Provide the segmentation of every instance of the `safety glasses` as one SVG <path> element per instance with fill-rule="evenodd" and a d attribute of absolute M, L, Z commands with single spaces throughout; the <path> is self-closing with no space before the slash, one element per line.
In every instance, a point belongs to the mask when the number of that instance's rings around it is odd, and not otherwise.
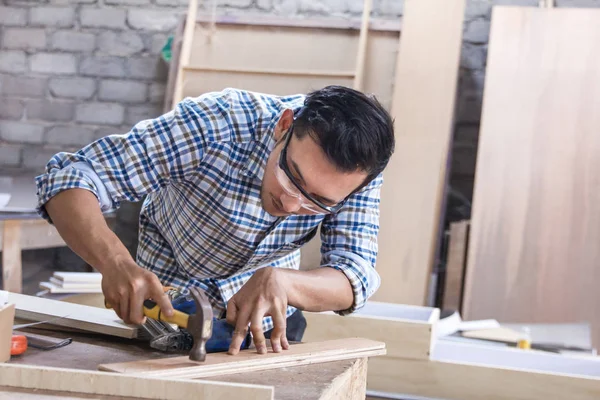
<path fill-rule="evenodd" d="M 297 198 L 301 202 L 301 207 L 314 214 L 329 214 L 337 212 L 345 203 L 347 198 L 340 202 L 334 205 L 327 205 L 316 199 L 309 194 L 302 187 L 295 179 L 288 166 L 287 161 L 287 149 L 292 136 L 293 136 L 293 125 L 287 133 L 283 147 L 280 153 L 279 160 L 275 172 L 276 177 L 287 195 Z"/>

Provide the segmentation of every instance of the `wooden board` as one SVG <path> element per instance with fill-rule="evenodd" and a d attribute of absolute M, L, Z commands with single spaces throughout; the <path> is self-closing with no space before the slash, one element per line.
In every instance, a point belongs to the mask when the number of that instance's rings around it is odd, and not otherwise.
<path fill-rule="evenodd" d="M 468 242 L 469 221 L 465 220 L 456 222 L 450 224 L 450 235 L 447 258 L 443 299 L 443 309 L 460 311 L 461 307 L 462 299 Z"/>
<path fill-rule="evenodd" d="M 91 332 L 126 338 L 136 338 L 138 326 L 125 324 L 117 315 L 113 310 L 94 307 L 25 295 L 14 293 L 8 293 L 8 301 L 15 304 L 16 310 L 16 317 L 26 320 L 33 321 L 51 321 L 51 325 L 74 328 Z"/>
<path fill-rule="evenodd" d="M 348 316 L 339 316 L 331 312 L 313 313 L 307 312 L 303 313 L 307 321 L 307 326 L 303 338 L 304 342 L 316 342 L 341 338 L 362 337 L 386 343 L 386 357 L 398 357 L 420 359 L 429 359 L 430 353 L 435 342 L 434 331 L 439 318 L 439 309 L 414 306 L 407 306 L 369 301 L 362 309 Z M 377 373 L 371 367 L 369 373 Z"/>
<path fill-rule="evenodd" d="M 399 47 L 391 112 L 395 119 L 396 141 L 396 150 L 384 175 L 384 183 L 381 196 L 381 221 L 377 267 L 382 279 L 381 287 L 372 299 L 379 301 L 404 304 L 425 305 L 431 272 L 435 259 L 441 220 L 450 139 L 452 135 L 454 109 L 462 36 L 465 0 L 405 0 L 402 36 Z"/>
<path fill-rule="evenodd" d="M 22 270 L 21 249 L 20 244 L 22 235 L 20 221 L 16 220 L 7 220 L 3 222 L 2 247 L 2 288 L 8 291 L 20 293 L 22 290 Z"/>
<path fill-rule="evenodd" d="M 495 7 L 493 13 L 478 154 L 463 314 L 466 319 L 496 318 L 501 322 L 548 323 L 592 322 L 594 347 L 600 345 L 600 264 L 600 113 L 600 9 L 547 9 L 512 7 Z"/>
<path fill-rule="evenodd" d="M 385 373 L 368 382 L 376 391 L 386 393 L 400 393 L 413 396 L 451 400 L 546 400 L 550 399 L 593 400 L 600 398 L 600 359 L 588 359 L 564 356 L 541 352 L 495 347 L 476 346 L 459 343 L 439 341 L 430 361 L 412 360 L 397 358 L 380 358 L 374 359 Z"/>
<path fill-rule="evenodd" d="M 342 360 L 371 357 L 385 354 L 385 343 L 359 338 L 353 338 L 311 343 L 292 344 L 289 349 L 280 353 L 269 352 L 263 355 L 257 353 L 255 349 L 243 350 L 234 357 L 225 353 L 212 353 L 208 355 L 206 361 L 201 363 L 190 361 L 188 356 L 160 359 L 155 359 L 125 363 L 107 364 L 98 365 L 100 370 L 155 377 L 176 378 L 198 378 L 221 375 L 227 373 L 248 372 Z"/>
<path fill-rule="evenodd" d="M 106 398 L 105 396 L 114 396 L 142 399 L 178 400 L 191 399 L 234 399 L 273 400 L 273 388 L 265 386 L 219 382 L 209 382 L 194 380 L 179 380 L 175 381 L 131 376 L 121 374 L 71 369 L 20 365 L 0 364 L 0 398 L 6 394 L 8 398 L 28 399 L 43 395 L 67 398 Z"/>
<path fill-rule="evenodd" d="M 0 300 L 0 363 L 7 362 L 10 358 L 12 331 L 12 327 L 14 323 L 14 319 L 15 309 L 14 304 L 3 304 L 2 300 Z"/>

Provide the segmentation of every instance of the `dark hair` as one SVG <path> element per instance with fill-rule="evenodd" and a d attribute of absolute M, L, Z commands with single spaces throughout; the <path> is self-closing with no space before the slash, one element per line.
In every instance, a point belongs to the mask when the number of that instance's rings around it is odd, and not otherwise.
<path fill-rule="evenodd" d="M 368 175 L 363 185 L 367 184 L 384 170 L 394 150 L 395 142 L 392 118 L 375 97 L 347 87 L 331 85 L 307 94 L 304 105 L 296 116 L 294 124 L 294 131 L 299 138 L 309 135 L 320 145 L 327 156 L 340 171 L 344 172 L 365 171 Z"/>

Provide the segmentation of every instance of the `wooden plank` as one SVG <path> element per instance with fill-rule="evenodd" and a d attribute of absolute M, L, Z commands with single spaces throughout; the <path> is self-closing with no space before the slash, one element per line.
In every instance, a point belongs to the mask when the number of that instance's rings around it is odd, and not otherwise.
<path fill-rule="evenodd" d="M 429 281 L 435 258 L 442 217 L 442 207 L 450 141 L 452 134 L 454 109 L 462 36 L 465 0 L 405 0 L 402 37 L 399 48 L 391 114 L 395 118 L 396 150 L 384 175 L 384 183 L 381 196 L 381 221 L 377 267 L 382 279 L 381 287 L 372 299 L 379 301 L 404 304 L 425 305 Z"/>
<path fill-rule="evenodd" d="M 49 224 L 45 220 L 39 219 L 25 219 L 23 220 L 15 220 L 20 222 L 21 228 L 20 242 L 21 250 L 25 250 L 45 248 L 60 247 L 66 246 L 64 241 L 54 226 Z M 0 221 L 0 229 L 3 229 L 6 221 Z M 0 245 L 3 245 L 3 240 L 0 236 Z"/>
<path fill-rule="evenodd" d="M 463 311 L 465 319 L 495 318 L 501 322 L 522 323 L 548 323 L 591 322 L 594 347 L 600 346 L 600 292 L 597 287 L 600 280 L 600 208 L 600 121 L 598 111 L 600 104 L 600 53 L 596 50 L 600 39 L 600 9 L 586 9 L 494 7 L 479 144 Z"/>
<path fill-rule="evenodd" d="M 201 14 L 196 17 L 196 22 L 205 24 L 214 22 L 218 25 L 251 25 L 265 27 L 281 27 L 288 28 L 292 27 L 301 28 L 318 28 L 348 30 L 361 30 L 363 19 L 334 18 L 330 17 L 320 18 L 312 15 L 308 18 L 279 16 L 273 15 L 249 15 L 245 14 L 233 15 L 217 15 L 216 17 L 210 14 Z M 400 32 L 402 25 L 401 20 L 395 20 L 374 18 L 369 21 L 368 30 L 375 31 Z"/>
<path fill-rule="evenodd" d="M 434 333 L 439 316 L 439 309 L 372 302 L 368 302 L 363 309 L 347 316 L 339 316 L 331 312 L 313 313 L 307 312 L 303 313 L 307 321 L 307 326 L 303 338 L 303 342 L 315 342 L 342 338 L 361 337 L 386 343 L 386 357 L 398 357 L 420 359 L 429 359 L 430 353 L 435 342 Z M 369 373 L 377 373 L 372 368 Z"/>
<path fill-rule="evenodd" d="M 11 347 L 12 329 L 14 322 L 15 307 L 14 304 L 4 304 L 2 300 L 0 300 L 0 364 L 7 361 L 11 358 L 10 351 Z"/>
<path fill-rule="evenodd" d="M 91 284 L 101 284 L 102 278 L 102 274 L 95 272 L 76 272 L 58 271 L 53 272 L 53 277 L 61 281 L 65 284 L 69 283 L 72 284 L 80 283 Z"/>
<path fill-rule="evenodd" d="M 464 277 L 466 265 L 466 259 L 468 244 L 468 237 L 469 221 L 465 220 L 456 222 L 450 224 L 450 234 L 446 268 L 443 299 L 443 305 L 444 309 L 460 311 L 461 309 L 462 298 Z"/>
<path fill-rule="evenodd" d="M 192 41 L 196 24 L 195 24 L 198 8 L 198 0 L 189 0 L 187 15 L 184 28 L 182 44 L 179 52 L 179 56 L 177 64 L 177 68 L 178 70 L 175 76 L 174 92 L 173 97 L 173 103 L 172 108 L 175 108 L 177 103 L 183 99 L 183 94 L 184 76 L 180 68 L 189 64 L 192 51 Z"/>
<path fill-rule="evenodd" d="M 34 394 L 46 391 L 55 396 L 66 393 L 75 396 L 79 395 L 116 396 L 141 399 L 179 400 L 188 399 L 234 399 L 273 400 L 273 388 L 265 386 L 219 382 L 210 382 L 194 380 L 170 380 L 131 376 L 120 374 L 92 371 L 85 371 L 73 369 L 4 364 L 0 364 L 0 392 L 11 392 L 10 388 L 28 389 L 25 393 Z"/>
<path fill-rule="evenodd" d="M 352 78 L 356 75 L 354 71 L 320 70 L 292 70 L 270 69 L 236 68 L 221 67 L 201 66 L 184 66 L 183 71 L 212 72 L 217 72 L 247 74 L 270 75 L 294 76 L 305 77 Z"/>
<path fill-rule="evenodd" d="M 255 349 L 243 350 L 234 357 L 225 353 L 213 353 L 208 356 L 206 361 L 202 363 L 193 362 L 186 356 L 111 364 L 98 365 L 100 370 L 155 377 L 176 378 L 198 378 L 221 375 L 222 374 L 265 370 L 342 360 L 376 356 L 385 354 L 385 343 L 359 338 L 352 338 L 313 343 L 304 343 L 291 345 L 289 349 L 280 353 L 269 352 L 263 355 L 257 353 Z"/>
<path fill-rule="evenodd" d="M 363 80 L 367 42 L 369 27 L 369 22 L 372 5 L 372 0 L 364 0 L 363 7 L 363 12 L 361 21 L 361 25 L 359 37 L 358 48 L 356 59 L 356 66 L 353 87 L 356 90 L 362 91 L 363 84 Z"/>
<path fill-rule="evenodd" d="M 16 317 L 26 320 L 35 321 L 48 321 L 52 319 L 51 324 L 56 326 L 67 327 L 103 334 L 126 338 L 136 338 L 138 326 L 125 324 L 117 315 L 113 310 L 94 307 L 25 295 L 13 293 L 8 293 L 8 301 L 15 304 L 16 308 Z M 7 292 L 0 291 L 0 295 Z"/>
<path fill-rule="evenodd" d="M 2 258 L 2 279 L 3 289 L 11 292 L 22 293 L 22 275 L 21 248 L 20 244 L 21 240 L 21 228 L 20 221 L 16 220 L 6 220 L 3 227 Z"/>
<path fill-rule="evenodd" d="M 413 360 L 398 358 L 375 358 L 370 368 L 376 363 L 385 373 L 368 382 L 379 392 L 388 393 L 401 393 L 406 395 L 453 400 L 545 400 L 549 399 L 594 400 L 600 398 L 600 359 L 593 360 L 541 352 L 495 347 L 474 346 L 451 342 L 439 341 L 431 361 Z"/>

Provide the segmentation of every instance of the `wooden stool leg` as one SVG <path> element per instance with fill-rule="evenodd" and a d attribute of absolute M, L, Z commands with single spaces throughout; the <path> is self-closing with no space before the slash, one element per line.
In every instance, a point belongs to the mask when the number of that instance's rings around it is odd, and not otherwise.
<path fill-rule="evenodd" d="M 2 248 L 2 266 L 3 290 L 16 293 L 22 293 L 22 280 L 21 241 L 21 228 L 20 221 L 14 220 L 4 220 Z"/>

